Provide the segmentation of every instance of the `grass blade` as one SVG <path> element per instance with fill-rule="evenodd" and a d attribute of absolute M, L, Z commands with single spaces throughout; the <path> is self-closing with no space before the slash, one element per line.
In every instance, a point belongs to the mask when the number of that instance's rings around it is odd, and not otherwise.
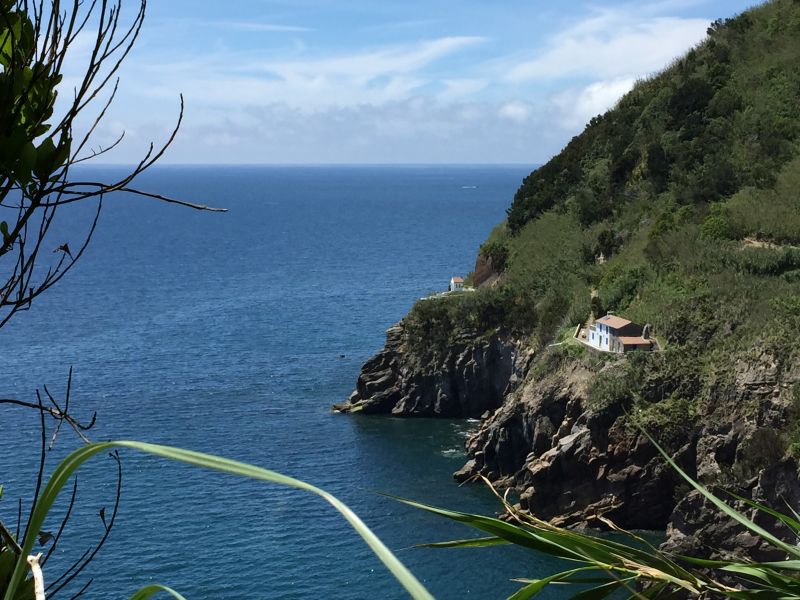
<path fill-rule="evenodd" d="M 742 502 L 756 509 L 777 519 L 785 524 L 795 533 L 800 532 L 800 522 L 795 519 L 788 516 L 759 503 L 730 491 L 724 490 L 725 493 Z"/>
<path fill-rule="evenodd" d="M 433 596 L 424 587 L 349 507 L 328 492 L 302 481 L 252 465 L 207 454 L 166 446 L 133 441 L 116 441 L 110 442 L 89 444 L 72 452 L 56 467 L 32 512 L 30 524 L 22 544 L 22 558 L 30 554 L 38 534 L 59 493 L 77 469 L 96 454 L 116 448 L 126 448 L 199 467 L 300 489 L 318 495 L 334 507 L 349 523 L 413 598 L 420 600 L 433 600 Z M 23 558 L 18 559 L 3 600 L 12 600 L 26 573 L 27 564 Z"/>
<path fill-rule="evenodd" d="M 654 446 L 662 455 L 668 463 L 682 478 L 726 515 L 761 537 L 777 548 L 796 558 L 800 558 L 800 549 L 781 540 L 720 499 L 710 491 L 684 472 L 660 445 L 645 431 L 641 430 Z"/>
<path fill-rule="evenodd" d="M 165 586 L 156 584 L 147 586 L 141 589 L 132 596 L 130 600 L 147 600 L 159 592 L 164 592 L 169 594 L 177 600 L 186 600 L 186 598 L 174 590 Z"/>
<path fill-rule="evenodd" d="M 414 548 L 469 548 L 488 547 L 502 545 L 508 545 L 510 542 L 499 537 L 493 536 L 492 537 L 476 538 L 463 540 L 459 540 L 431 543 L 415 545 Z"/>
<path fill-rule="evenodd" d="M 636 578 L 629 578 L 625 580 L 614 581 L 579 592 L 572 596 L 570 600 L 601 600 L 614 592 L 625 583 L 632 581 Z"/>
<path fill-rule="evenodd" d="M 573 569 L 552 575 L 543 579 L 535 580 L 519 590 L 507 599 L 509 600 L 528 600 L 544 589 L 547 585 L 564 580 L 575 574 L 591 570 L 598 570 L 594 567 L 580 567 L 582 568 Z"/>

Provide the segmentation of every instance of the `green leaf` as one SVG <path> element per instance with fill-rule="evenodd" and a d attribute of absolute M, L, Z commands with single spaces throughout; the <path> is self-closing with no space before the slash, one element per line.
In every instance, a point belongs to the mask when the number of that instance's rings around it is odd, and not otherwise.
<path fill-rule="evenodd" d="M 36 146 L 29 142 L 22 146 L 22 151 L 19 158 L 23 165 L 28 171 L 32 171 L 36 165 Z"/>
<path fill-rule="evenodd" d="M 642 432 L 662 455 L 671 467 L 689 484 L 717 507 L 722 512 L 776 547 L 784 551 L 793 557 L 800 558 L 800 548 L 784 542 L 724 502 L 703 486 L 697 482 L 682 470 L 677 464 L 666 452 L 643 428 Z"/>
<path fill-rule="evenodd" d="M 465 524 L 515 544 L 537 550 L 551 555 L 570 560 L 584 561 L 585 557 L 580 553 L 544 536 L 538 531 L 534 532 L 498 519 L 484 516 L 447 510 L 400 498 L 389 496 L 400 502 Z"/>
<path fill-rule="evenodd" d="M 790 594 L 800 597 L 800 581 L 794 576 L 789 576 L 783 575 L 771 568 L 752 565 L 746 565 L 736 564 L 722 568 L 723 571 L 744 575 L 758 579 L 766 583 L 768 588 L 774 590 L 782 590 Z"/>
<path fill-rule="evenodd" d="M 635 578 L 629 578 L 622 580 L 614 581 L 579 592 L 571 597 L 571 600 L 601 600 L 614 592 L 625 583 L 635 580 Z"/>
<path fill-rule="evenodd" d="M 471 539 L 450 541 L 415 545 L 416 548 L 468 548 L 487 547 L 501 545 L 506 545 L 510 543 L 506 540 L 499 537 L 493 536 L 494 537 L 475 538 Z"/>
<path fill-rule="evenodd" d="M 795 533 L 800 532 L 800 522 L 795 519 L 747 498 L 726 490 L 722 490 L 727 494 L 744 503 L 779 520 L 792 529 Z"/>
<path fill-rule="evenodd" d="M 62 139 L 54 155 L 51 167 L 53 171 L 54 171 L 63 165 L 69 157 L 71 149 L 71 140 L 67 139 L 66 141 Z"/>
<path fill-rule="evenodd" d="M 3 237 L 3 244 L 7 243 L 10 236 L 10 231 L 9 233 L 8 225 L 6 221 L 2 221 L 0 224 L 0 233 Z M 2 496 L 2 488 L 0 488 L 0 496 Z"/>
<path fill-rule="evenodd" d="M 800 561 L 796 560 L 790 560 L 786 561 L 770 562 L 763 563 L 759 563 L 753 566 L 766 567 L 783 570 L 800 570 Z"/>
<path fill-rule="evenodd" d="M 10 548 L 7 548 L 4 552 L 0 553 L 0 588 L 4 587 L 11 576 L 16 560 L 16 556 Z"/>
<path fill-rule="evenodd" d="M 52 138 L 47 137 L 38 147 L 36 155 L 36 163 L 34 169 L 35 174 L 40 181 L 48 179 L 52 171 L 54 159 L 56 152 L 56 148 Z"/>
<path fill-rule="evenodd" d="M 174 590 L 165 586 L 154 584 L 145 587 L 141 589 L 132 596 L 130 600 L 147 600 L 159 592 L 164 592 L 172 595 L 177 600 L 186 600 L 185 597 Z"/>
<path fill-rule="evenodd" d="M 537 594 L 550 584 L 565 580 L 574 574 L 591 570 L 597 570 L 593 567 L 581 567 L 583 568 L 574 569 L 555 574 L 545 578 L 533 581 L 529 584 L 519 590 L 507 599 L 509 600 L 527 600 Z"/>
<path fill-rule="evenodd" d="M 27 565 L 24 559 L 31 551 L 36 540 L 36 532 L 41 530 L 45 519 L 61 490 L 79 467 L 96 454 L 118 448 L 126 448 L 204 468 L 295 488 L 318 495 L 334 507 L 349 523 L 413 598 L 419 600 L 433 600 L 433 596 L 424 587 L 349 507 L 328 492 L 302 481 L 249 464 L 202 453 L 166 446 L 133 441 L 116 441 L 110 442 L 89 444 L 74 451 L 58 464 L 41 493 L 39 500 L 33 510 L 22 546 L 22 557 L 17 561 L 3 600 L 13 600 L 25 576 Z"/>
<path fill-rule="evenodd" d="M 594 537 L 568 530 L 548 528 L 522 527 L 494 518 L 442 509 L 412 501 L 386 495 L 400 502 L 462 523 L 508 541 L 514 544 L 533 549 L 563 559 L 589 563 L 621 565 L 627 562 L 635 562 L 647 566 L 660 572 L 664 578 L 688 589 L 695 589 L 699 585 L 696 576 L 672 561 L 666 559 L 662 553 L 656 555 L 607 539 Z"/>

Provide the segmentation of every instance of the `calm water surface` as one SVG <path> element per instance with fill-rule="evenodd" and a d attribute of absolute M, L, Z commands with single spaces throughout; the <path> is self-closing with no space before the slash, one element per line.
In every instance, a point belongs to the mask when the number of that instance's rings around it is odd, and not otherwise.
<path fill-rule="evenodd" d="M 77 269 L 56 289 L 0 331 L 4 357 L 0 391 L 30 400 L 42 384 L 61 395 L 69 366 L 75 368 L 73 410 L 79 417 L 99 413 L 93 439 L 133 438 L 213 452 L 293 475 L 332 491 L 351 506 L 439 598 L 503 598 L 517 588 L 511 577 L 530 577 L 555 567 L 547 560 L 508 549 L 434 551 L 411 548 L 414 544 L 476 535 L 469 530 L 403 506 L 375 493 L 382 491 L 451 508 L 492 513 L 498 505 L 483 488 L 456 486 L 450 474 L 464 463 L 463 440 L 473 423 L 343 417 L 328 408 L 349 395 L 361 364 L 382 345 L 384 330 L 402 317 L 417 297 L 445 287 L 451 275 L 470 272 L 477 247 L 503 214 L 528 167 L 163 167 L 144 176 L 139 186 L 173 196 L 228 207 L 228 214 L 199 213 L 140 199 L 109 197 L 95 240 Z M 203 471 L 125 452 L 121 514 L 106 547 L 80 581 L 95 578 L 86 598 L 123 598 L 150 581 L 170 585 L 190 598 L 405 598 L 405 594 L 344 521 L 324 501 L 300 492 Z M 1 520 L 16 522 L 16 498 L 29 496 L 34 483 L 32 467 L 38 436 L 35 414 L 3 409 L 0 445 Z M 55 573 L 84 552 L 103 531 L 97 511 L 113 502 L 115 466 L 108 457 L 99 457 L 81 471 L 75 518 L 46 573 Z M 65 211 L 63 232 L 87 224 L 83 210 Z M 63 431 L 53 459 L 76 444 L 75 438 Z M 115 171 L 110 166 L 87 175 L 110 178 Z M 55 531 L 63 501 L 47 526 Z M 66 239 L 58 230 L 52 237 L 53 248 Z"/>

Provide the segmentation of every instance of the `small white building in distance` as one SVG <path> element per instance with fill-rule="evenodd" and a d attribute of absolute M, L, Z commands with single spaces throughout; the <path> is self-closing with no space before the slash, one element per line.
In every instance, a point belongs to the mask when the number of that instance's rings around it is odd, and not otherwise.
<path fill-rule="evenodd" d="M 463 291 L 464 287 L 464 282 L 463 278 L 457 276 L 453 276 L 450 281 L 449 290 L 451 292 L 459 291 Z"/>

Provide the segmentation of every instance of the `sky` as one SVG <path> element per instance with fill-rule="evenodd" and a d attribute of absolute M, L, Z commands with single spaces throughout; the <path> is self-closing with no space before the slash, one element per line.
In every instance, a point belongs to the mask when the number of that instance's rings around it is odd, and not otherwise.
<path fill-rule="evenodd" d="M 125 130 L 125 141 L 101 162 L 133 163 L 151 142 L 163 141 L 174 124 L 182 92 L 186 107 L 182 131 L 161 162 L 182 164 L 463 163 L 539 164 L 551 157 L 594 116 L 608 110 L 640 78 L 654 74 L 704 38 L 710 21 L 746 10 L 753 2 L 733 0 L 558 1 L 508 0 L 149 0 L 145 24 L 136 46 L 123 65 L 118 96 L 93 138 L 95 148 L 108 143 Z M 65 89 L 76 79 L 89 48 L 89 33 L 77 40 L 65 72 Z"/>

